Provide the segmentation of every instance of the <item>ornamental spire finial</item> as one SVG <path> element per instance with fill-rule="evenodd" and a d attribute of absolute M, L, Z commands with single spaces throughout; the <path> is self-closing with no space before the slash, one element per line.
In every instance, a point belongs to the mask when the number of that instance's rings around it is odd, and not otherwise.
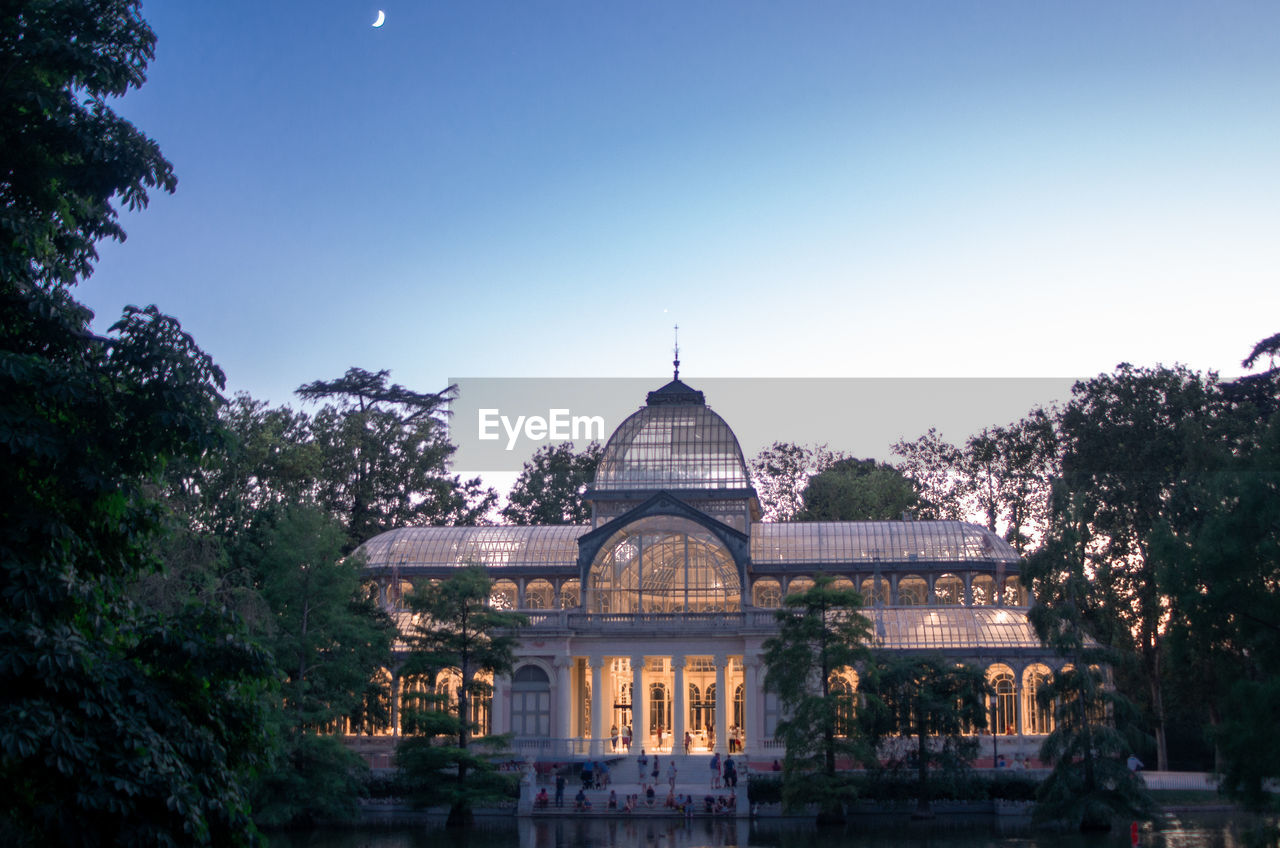
<path fill-rule="evenodd" d="M 673 361 L 674 371 L 674 379 L 679 380 L 679 370 L 680 362 L 679 357 L 678 334 L 678 323 L 674 327 L 674 357 Z"/>

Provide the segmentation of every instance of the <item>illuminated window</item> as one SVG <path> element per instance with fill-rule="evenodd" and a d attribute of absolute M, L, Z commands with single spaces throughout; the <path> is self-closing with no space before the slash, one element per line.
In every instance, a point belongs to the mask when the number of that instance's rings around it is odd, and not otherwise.
<path fill-rule="evenodd" d="M 660 613 L 737 611 L 740 607 L 741 586 L 736 565 L 729 553 L 714 535 L 692 521 L 672 516 L 655 516 L 637 521 L 615 534 L 601 550 L 591 568 L 588 588 L 590 608 L 597 613 Z"/>

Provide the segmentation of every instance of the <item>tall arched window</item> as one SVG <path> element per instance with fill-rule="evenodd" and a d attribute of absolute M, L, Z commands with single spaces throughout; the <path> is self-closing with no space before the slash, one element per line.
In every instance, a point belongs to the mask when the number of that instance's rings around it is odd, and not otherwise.
<path fill-rule="evenodd" d="M 840 737 L 849 737 L 853 732 L 856 705 L 856 684 L 850 680 L 851 672 L 844 673 L 838 672 L 831 676 L 829 683 L 829 693 L 835 704 L 835 734 Z"/>
<path fill-rule="evenodd" d="M 1011 669 L 1003 665 L 994 665 L 989 668 L 987 673 L 993 692 L 990 725 L 993 733 L 1004 735 L 1017 734 L 1017 706 L 1015 677 Z"/>
<path fill-rule="evenodd" d="M 580 606 L 580 581 L 576 579 L 570 579 L 564 581 L 561 586 L 560 601 L 560 609 L 566 609 L 575 608 Z"/>
<path fill-rule="evenodd" d="M 853 582 L 847 578 L 843 577 L 836 577 L 830 585 L 830 589 L 838 591 L 854 591 L 855 589 Z"/>
<path fill-rule="evenodd" d="M 688 684 L 688 700 L 690 712 L 690 731 L 698 731 L 703 729 L 703 710 L 702 693 L 700 687 L 693 683 Z"/>
<path fill-rule="evenodd" d="M 745 688 L 743 684 L 739 684 L 735 687 L 732 711 L 732 725 L 740 731 L 745 727 Z"/>
<path fill-rule="evenodd" d="M 1026 669 L 1023 674 L 1024 724 L 1025 732 L 1029 734 L 1049 734 L 1053 729 L 1052 704 L 1040 704 L 1038 694 L 1051 680 L 1051 673 L 1048 667 L 1041 664 L 1034 664 Z"/>
<path fill-rule="evenodd" d="M 650 696 L 647 713 L 649 724 L 649 734 L 660 739 L 660 733 L 671 730 L 672 726 L 671 720 L 670 697 L 666 685 L 660 682 L 650 684 Z"/>

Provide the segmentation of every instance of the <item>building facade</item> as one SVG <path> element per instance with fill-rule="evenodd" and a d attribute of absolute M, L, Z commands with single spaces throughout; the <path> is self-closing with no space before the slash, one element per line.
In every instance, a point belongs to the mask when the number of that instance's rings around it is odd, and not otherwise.
<path fill-rule="evenodd" d="M 1056 670 L 1058 660 L 1041 646 L 1027 620 L 1027 598 L 1019 579 L 1019 558 L 1004 540 L 980 525 L 943 521 L 763 523 L 742 451 L 730 427 L 706 403 L 703 394 L 677 380 L 649 394 L 645 405 L 621 424 L 608 441 L 588 497 L 593 517 L 590 526 L 411 527 L 383 533 L 361 547 L 385 607 L 404 617 L 403 597 L 416 581 L 445 579 L 460 566 L 481 564 L 494 581 L 492 604 L 526 613 L 513 673 L 493 681 L 493 698 L 477 704 L 473 717 L 489 732 L 514 734 L 516 750 L 537 761 L 681 750 L 687 733 L 694 751 L 741 752 L 766 762 L 782 754 L 774 735 L 779 716 L 777 698 L 765 691 L 761 654 L 785 595 L 806 589 L 820 573 L 864 595 L 877 649 L 942 655 L 985 668 L 994 691 L 990 705 L 990 754 L 1031 759 L 1052 719 L 1034 695 Z M 398 732 L 397 702 L 405 685 L 389 668 L 390 721 L 351 728 L 354 733 L 394 737 Z M 856 669 L 834 683 L 857 690 Z M 458 681 L 441 680 L 440 692 L 452 691 Z"/>

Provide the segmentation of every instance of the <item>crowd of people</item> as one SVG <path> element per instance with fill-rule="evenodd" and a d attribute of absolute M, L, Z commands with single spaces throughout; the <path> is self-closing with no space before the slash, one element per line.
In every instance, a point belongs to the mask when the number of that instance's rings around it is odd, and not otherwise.
<path fill-rule="evenodd" d="M 636 759 L 639 792 L 619 797 L 617 790 L 611 787 L 611 771 L 608 761 L 591 760 L 584 762 L 580 769 L 581 785 L 573 799 L 574 811 L 590 811 L 594 806 L 588 791 L 610 789 L 605 809 L 627 813 L 640 809 L 664 809 L 691 816 L 699 807 L 707 814 L 729 813 L 736 810 L 736 793 L 719 796 L 709 793 L 699 800 L 691 793 L 676 793 L 678 769 L 675 759 L 668 757 L 664 764 L 659 755 L 650 756 L 642 748 Z M 723 759 L 718 751 L 709 760 L 709 789 L 736 789 L 738 782 L 738 767 L 731 754 Z M 564 807 L 566 786 L 572 772 L 567 776 L 562 769 L 554 777 L 554 802 L 546 787 L 541 788 L 534 799 L 534 808 Z M 665 799 L 659 785 L 664 776 L 666 786 Z"/>

